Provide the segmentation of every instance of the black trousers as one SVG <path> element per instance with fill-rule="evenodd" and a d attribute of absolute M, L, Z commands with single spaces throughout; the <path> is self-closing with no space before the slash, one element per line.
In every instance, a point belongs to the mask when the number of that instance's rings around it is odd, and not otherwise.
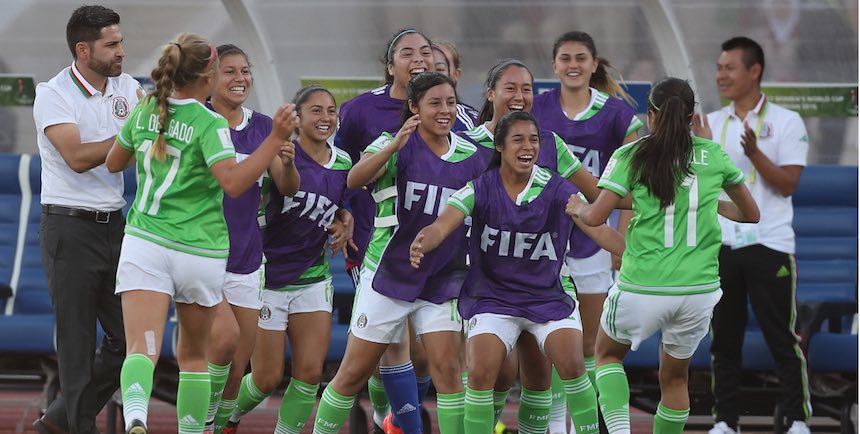
<path fill-rule="evenodd" d="M 109 223 L 100 223 L 69 216 L 42 214 L 40 229 L 41 254 L 56 319 L 56 336 L 61 396 L 50 405 L 45 416 L 48 420 L 72 433 L 96 433 L 95 418 L 119 386 L 119 375 L 125 354 L 125 341 L 120 297 L 114 294 L 116 274 L 124 227 L 124 220 L 121 213 L 112 213 Z M 96 348 L 96 319 L 106 334 L 100 345 Z"/>
<path fill-rule="evenodd" d="M 773 250 L 762 245 L 755 245 L 734 250 L 723 245 L 720 252 L 720 275 L 723 294 L 713 313 L 712 326 L 713 341 L 711 346 L 712 360 L 713 390 L 716 421 L 722 421 L 735 428 L 739 420 L 738 397 L 741 379 L 741 354 L 747 319 L 747 302 L 751 306 L 776 365 L 776 373 L 780 382 L 783 409 L 789 425 L 794 421 L 806 421 L 811 414 L 806 361 L 799 345 L 799 338 L 795 333 L 796 304 L 795 291 L 797 273 L 794 256 Z"/>

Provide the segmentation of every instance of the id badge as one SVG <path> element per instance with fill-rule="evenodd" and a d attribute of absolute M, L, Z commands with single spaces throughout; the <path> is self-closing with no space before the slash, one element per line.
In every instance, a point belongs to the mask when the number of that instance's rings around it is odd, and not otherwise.
<path fill-rule="evenodd" d="M 759 231 L 756 224 L 734 224 L 734 234 L 732 246 L 733 250 L 745 247 L 759 243 Z"/>

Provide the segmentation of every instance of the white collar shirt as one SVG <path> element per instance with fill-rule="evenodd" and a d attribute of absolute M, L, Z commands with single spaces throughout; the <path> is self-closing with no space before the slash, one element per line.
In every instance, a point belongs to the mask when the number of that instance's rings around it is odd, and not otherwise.
<path fill-rule="evenodd" d="M 792 198 L 783 196 L 771 186 L 767 184 L 744 153 L 741 143 L 745 122 L 757 133 L 759 150 L 777 166 L 806 166 L 809 142 L 806 128 L 799 114 L 771 102 L 763 94 L 753 110 L 749 111 L 743 120 L 738 117 L 733 103 L 709 114 L 708 121 L 713 133 L 713 140 L 720 143 L 730 158 L 745 175 L 746 183 L 760 210 L 760 222 L 756 224 L 738 224 L 720 216 L 723 244 L 737 248 L 749 244 L 760 244 L 774 250 L 790 254 L 795 253 L 795 235 L 792 227 L 793 215 Z"/>
<path fill-rule="evenodd" d="M 124 206 L 122 173 L 110 173 L 104 164 L 82 173 L 77 173 L 69 167 L 59 152 L 45 134 L 45 128 L 60 124 L 76 124 L 79 130 L 81 143 L 89 143 L 103 141 L 117 134 L 138 100 L 139 83 L 127 73 L 108 78 L 104 94 L 87 82 L 74 64 L 65 68 L 49 81 L 37 85 L 33 111 L 37 132 L 37 142 L 41 159 L 41 203 L 93 210 L 112 211 L 120 209 Z"/>

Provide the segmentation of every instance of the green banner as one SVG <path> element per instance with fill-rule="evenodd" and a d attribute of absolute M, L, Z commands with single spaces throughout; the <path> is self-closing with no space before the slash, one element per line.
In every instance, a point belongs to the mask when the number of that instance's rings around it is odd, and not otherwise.
<path fill-rule="evenodd" d="M 803 117 L 854 117 L 858 115 L 858 86 L 854 84 L 820 84 L 804 83 L 792 84 L 762 83 L 762 90 L 767 96 L 769 101 L 799 113 Z M 729 101 L 723 101 L 724 106 Z"/>
<path fill-rule="evenodd" d="M 302 88 L 312 84 L 318 84 L 324 87 L 332 93 L 338 106 L 356 96 L 382 86 L 381 80 L 377 78 L 327 77 L 301 77 L 300 79 Z"/>
<path fill-rule="evenodd" d="M 0 106 L 32 106 L 35 98 L 35 82 L 33 76 L 6 74 L 0 74 Z"/>

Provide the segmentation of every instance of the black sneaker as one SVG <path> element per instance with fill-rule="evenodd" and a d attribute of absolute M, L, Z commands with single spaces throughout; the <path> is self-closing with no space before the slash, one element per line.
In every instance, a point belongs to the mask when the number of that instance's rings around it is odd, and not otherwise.
<path fill-rule="evenodd" d="M 129 428 L 126 432 L 126 434 L 147 434 L 146 426 L 140 420 L 134 419 Z"/>

